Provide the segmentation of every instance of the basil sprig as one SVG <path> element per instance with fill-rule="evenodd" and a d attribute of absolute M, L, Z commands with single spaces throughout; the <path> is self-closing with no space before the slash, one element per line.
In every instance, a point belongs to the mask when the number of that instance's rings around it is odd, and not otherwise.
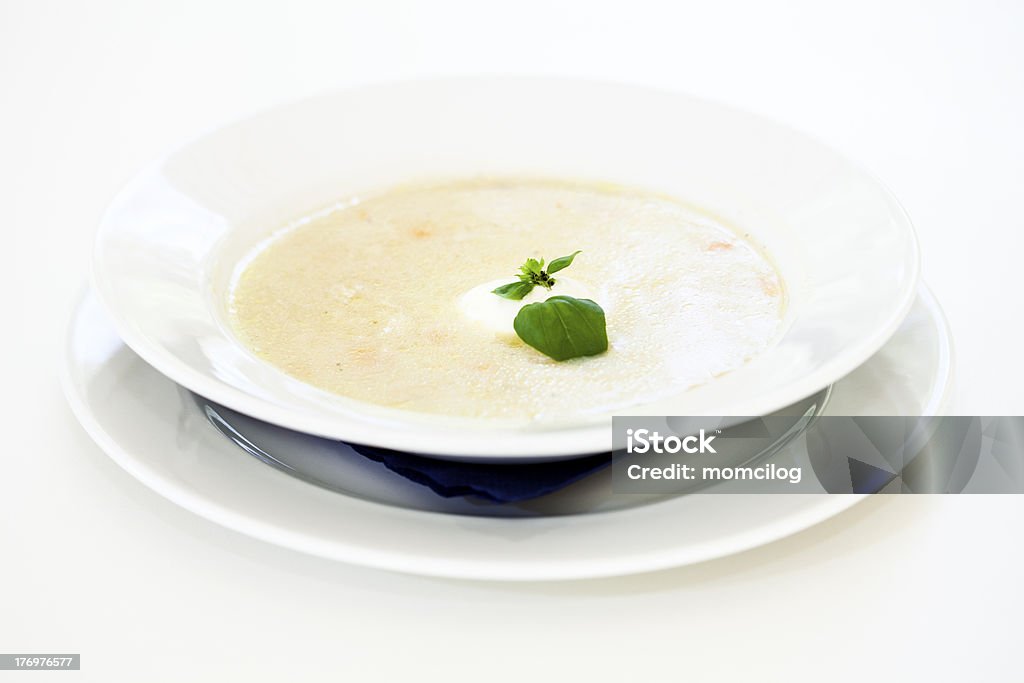
<path fill-rule="evenodd" d="M 600 354 L 607 350 L 608 344 L 604 310 L 593 301 L 557 294 L 545 300 L 523 306 L 515 317 L 513 325 L 518 336 L 528 345 L 557 361 Z M 557 281 L 551 275 L 570 266 L 577 255 L 582 252 L 578 250 L 569 255 L 554 259 L 544 269 L 544 259 L 528 258 L 520 268 L 519 280 L 491 290 L 494 294 L 512 300 L 522 300 L 538 285 L 550 291 Z"/>
<path fill-rule="evenodd" d="M 521 300 L 532 291 L 535 286 L 541 286 L 549 290 L 553 287 L 556 281 L 551 275 L 571 265 L 575 257 L 581 251 L 577 251 L 569 255 L 557 258 L 550 262 L 546 270 L 544 268 L 544 259 L 528 258 L 521 267 L 518 275 L 519 281 L 497 287 L 491 292 L 505 298 L 515 300 Z"/>
<path fill-rule="evenodd" d="M 514 320 L 514 328 L 517 334 L 525 343 L 557 361 L 563 361 L 579 357 L 596 355 L 608 350 L 605 315 L 603 309 L 592 300 L 556 295 L 544 301 L 525 305 L 518 313 Z"/>

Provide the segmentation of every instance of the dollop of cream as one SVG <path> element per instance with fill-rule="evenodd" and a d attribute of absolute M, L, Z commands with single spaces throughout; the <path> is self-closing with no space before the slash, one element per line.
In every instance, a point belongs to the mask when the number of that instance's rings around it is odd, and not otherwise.
<path fill-rule="evenodd" d="M 522 307 L 529 304 L 544 301 L 552 296 L 561 295 L 596 300 L 593 291 L 583 283 L 573 278 L 555 275 L 556 283 L 550 290 L 536 285 L 531 292 L 521 300 L 511 300 L 494 294 L 493 290 L 512 281 L 508 278 L 489 281 L 472 288 L 460 296 L 458 302 L 460 310 L 465 316 L 500 336 L 515 336 L 514 319 Z"/>

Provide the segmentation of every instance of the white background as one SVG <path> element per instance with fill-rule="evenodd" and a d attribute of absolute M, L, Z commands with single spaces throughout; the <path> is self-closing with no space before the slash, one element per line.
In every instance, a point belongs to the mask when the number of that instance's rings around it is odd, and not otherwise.
<path fill-rule="evenodd" d="M 62 401 L 55 370 L 69 305 L 86 276 L 92 232 L 107 201 L 144 163 L 207 127 L 287 99 L 350 83 L 461 73 L 563 74 L 667 86 L 728 102 L 780 119 L 823 139 L 871 168 L 902 200 L 921 233 L 925 278 L 945 307 L 954 330 L 958 371 L 955 411 L 967 414 L 1024 414 L 1021 253 L 1024 248 L 1024 3 L 1007 2 L 701 3 L 593 2 L 287 2 L 54 3 L 0 0 L 0 227 L 4 234 L 0 287 L 5 321 L 0 339 L 5 447 L 0 475 L 0 652 L 82 652 L 81 673 L 7 673 L 12 680 L 166 680 L 439 679 L 809 680 L 1009 680 L 1020 672 L 1024 507 L 1021 497 L 876 498 L 815 529 L 759 550 L 694 567 L 616 580 L 534 585 L 468 583 L 391 575 L 308 558 L 228 532 L 175 507 L 133 481 L 90 443 Z"/>

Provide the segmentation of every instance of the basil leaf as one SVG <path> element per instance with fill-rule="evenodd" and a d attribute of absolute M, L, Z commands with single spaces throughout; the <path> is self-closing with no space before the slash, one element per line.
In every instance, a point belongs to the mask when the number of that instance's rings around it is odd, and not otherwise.
<path fill-rule="evenodd" d="M 599 305 L 590 300 L 558 295 L 549 298 L 545 301 L 526 305 L 519 312 L 514 320 L 514 328 L 517 334 L 525 343 L 557 361 L 600 354 L 607 350 L 608 345 L 604 312 Z"/>
<path fill-rule="evenodd" d="M 539 260 L 532 258 L 528 258 L 521 268 L 522 272 L 527 275 L 539 275 L 543 268 L 543 259 Z"/>
<path fill-rule="evenodd" d="M 507 299 L 520 300 L 532 291 L 534 284 L 530 282 L 519 281 L 504 285 L 492 290 L 492 293 Z"/>
<path fill-rule="evenodd" d="M 578 249 L 577 251 L 567 256 L 560 257 L 552 260 L 548 266 L 547 271 L 548 274 L 552 274 L 565 268 L 571 265 L 576 255 L 582 252 Z"/>

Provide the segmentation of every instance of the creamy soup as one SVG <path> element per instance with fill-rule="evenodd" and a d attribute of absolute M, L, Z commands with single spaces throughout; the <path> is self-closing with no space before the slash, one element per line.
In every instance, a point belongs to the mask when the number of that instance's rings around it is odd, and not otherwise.
<path fill-rule="evenodd" d="M 283 229 L 251 256 L 232 288 L 229 313 L 237 336 L 259 357 L 307 383 L 347 397 L 401 409 L 456 416 L 561 419 L 608 412 L 678 393 L 741 366 L 771 343 L 778 332 L 784 305 L 784 288 L 776 269 L 747 238 L 711 217 L 666 197 L 601 185 L 516 181 L 471 181 L 400 188 L 349 201 Z M 609 348 L 604 354 L 557 362 L 520 341 L 511 325 L 520 306 L 558 294 L 594 300 L 605 310 Z M 538 287 L 523 301 L 511 301 L 489 293 L 498 285 L 515 281 L 517 269 L 527 257 L 552 259 L 582 250 L 570 267 L 558 273 L 551 291 Z"/>

